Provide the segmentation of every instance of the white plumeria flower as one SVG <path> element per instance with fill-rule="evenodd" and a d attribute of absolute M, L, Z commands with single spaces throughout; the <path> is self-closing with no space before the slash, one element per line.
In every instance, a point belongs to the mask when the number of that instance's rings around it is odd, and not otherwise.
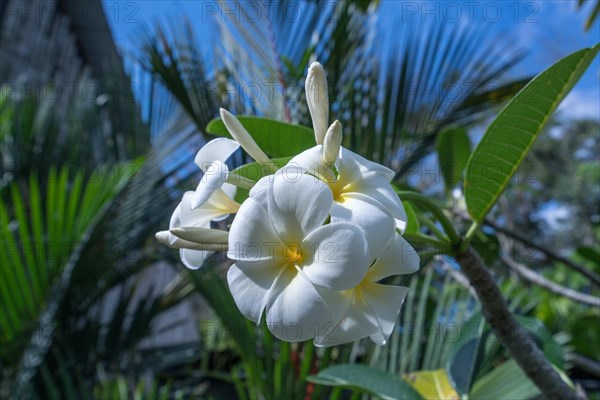
<path fill-rule="evenodd" d="M 379 254 L 393 239 L 396 226 L 402 231 L 406 228 L 406 213 L 390 182 L 395 173 L 385 166 L 372 162 L 341 146 L 342 138 L 341 124 L 336 120 L 325 133 L 324 127 L 328 125 L 328 101 L 324 101 L 327 95 L 315 96 L 313 87 L 327 88 L 324 71 L 321 65 L 315 61 L 310 67 L 306 82 L 307 99 L 314 128 L 317 145 L 292 158 L 288 164 L 305 169 L 328 184 L 333 193 L 335 203 L 331 215 L 332 221 L 347 220 L 357 223 L 366 231 L 371 254 Z"/>
<path fill-rule="evenodd" d="M 365 237 L 361 227 L 349 222 L 332 222 L 325 225 L 333 205 L 333 196 L 327 185 L 311 176 L 304 174 L 296 175 L 293 181 L 284 170 L 261 179 L 251 191 L 250 196 L 241 206 L 232 224 L 229 236 L 229 258 L 235 260 L 228 273 L 228 283 L 236 304 L 244 316 L 258 324 L 264 312 L 268 328 L 279 339 L 294 342 L 323 337 L 328 329 L 335 327 L 349 307 L 351 299 L 338 291 L 354 288 L 363 278 L 367 271 L 369 258 Z"/>
<path fill-rule="evenodd" d="M 386 344 L 392 332 L 399 314 L 401 306 L 409 288 L 398 286 L 384 285 L 377 282 L 391 276 L 416 272 L 419 268 L 420 260 L 415 250 L 397 233 L 395 239 L 374 262 L 361 282 L 353 289 L 344 292 L 345 296 L 352 298 L 352 304 L 335 331 L 323 338 L 322 342 L 316 344 L 320 346 L 331 346 L 355 341 L 369 336 L 377 344 L 382 346 Z"/>
<path fill-rule="evenodd" d="M 394 172 L 379 164 L 370 161 L 340 146 L 338 156 L 333 169 L 331 164 L 324 161 L 325 145 L 319 145 L 307 150 L 290 160 L 288 166 L 296 166 L 306 170 L 320 179 L 327 183 L 333 193 L 334 203 L 331 214 L 332 221 L 347 220 L 357 223 L 366 231 L 372 254 L 379 254 L 393 240 L 395 228 L 404 229 L 406 225 L 406 214 L 402 205 L 390 182 Z"/>
<path fill-rule="evenodd" d="M 195 191 L 185 192 L 181 202 L 174 211 L 171 217 L 168 231 L 161 231 L 156 234 L 157 239 L 171 247 L 180 249 L 180 257 L 184 265 L 191 269 L 196 269 L 202 266 L 210 252 L 203 249 L 202 245 L 178 237 L 170 231 L 176 228 L 196 227 L 201 228 L 210 228 L 211 221 L 218 221 L 226 218 L 231 214 L 237 212 L 240 206 L 234 199 L 236 187 L 225 182 L 228 175 L 228 168 L 224 163 L 240 146 L 234 141 L 222 137 L 209 142 L 199 150 L 195 158 L 195 163 L 203 170 L 204 174 Z"/>

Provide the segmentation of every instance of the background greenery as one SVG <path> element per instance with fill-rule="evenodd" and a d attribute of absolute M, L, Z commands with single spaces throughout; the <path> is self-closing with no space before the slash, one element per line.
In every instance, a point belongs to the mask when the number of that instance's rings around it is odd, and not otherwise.
<path fill-rule="evenodd" d="M 303 93 L 285 96 L 295 87 L 302 88 L 308 63 L 315 57 L 325 66 L 330 86 L 331 111 L 344 125 L 344 145 L 397 171 L 394 183 L 399 189 L 425 193 L 444 209 L 462 232 L 469 227 L 463 185 L 468 158 L 492 116 L 532 78 L 509 79 L 509 73 L 525 56 L 523 50 L 476 26 L 430 24 L 425 28 L 405 23 L 388 43 L 387 58 L 375 51 L 373 14 L 378 2 L 346 1 L 335 8 L 335 18 L 325 24 L 319 19 L 292 21 L 274 18 L 263 23 L 222 23 L 208 58 L 185 18 L 166 24 L 153 24 L 139 41 L 135 58 L 153 85 L 144 102 L 150 110 L 147 123 L 128 132 L 109 149 L 93 145 L 104 142 L 95 103 L 77 101 L 69 108 L 66 136 L 50 104 L 28 97 L 0 97 L 0 148 L 3 165 L 17 166 L 3 175 L 0 199 L 2 262 L 0 283 L 2 398 L 224 398 L 357 398 L 367 393 L 386 398 L 531 398 L 540 394 L 486 327 L 473 292 L 452 258 L 440 255 L 442 248 L 420 244 L 419 235 L 444 236 L 433 214 L 416 203 L 405 201 L 411 221 L 407 234 L 422 253 L 422 271 L 400 283 L 411 288 L 389 345 L 379 348 L 366 340 L 330 349 L 315 349 L 310 343 L 290 344 L 272 339 L 265 326 L 255 327 L 240 315 L 222 278 L 228 262 L 217 254 L 199 271 L 188 271 L 180 264 L 177 252 L 156 244 L 152 234 L 165 227 L 182 191 L 195 186 L 200 177 L 191 160 L 203 141 L 221 133 L 214 123 L 206 128 L 221 106 L 233 112 L 311 126 Z M 600 310 L 566 296 L 562 287 L 597 298 L 600 285 L 598 120 L 551 120 L 497 203 L 479 227 L 472 243 L 494 273 L 512 310 L 521 316 L 519 321 L 534 333 L 547 358 L 593 397 L 600 392 Z M 431 101 L 422 91 L 441 82 L 440 89 L 468 80 L 476 85 L 457 100 L 438 95 Z M 191 318 L 200 337 L 173 343 L 153 339 L 158 333 L 175 329 Z M 248 82 L 276 83 L 280 91 L 253 102 L 243 91 Z M 201 299 L 203 311 L 180 320 L 168 316 L 179 305 Z M 171 278 L 152 288 L 146 283 L 157 265 L 172 270 Z M 288 157 L 289 145 L 265 139 L 269 156 Z M 267 3 L 272 16 L 281 12 L 281 2 Z M 562 286 L 553 291 L 539 284 L 540 278 Z M 562 210 L 565 218 L 547 218 L 548 212 Z M 157 323 L 165 315 L 169 325 Z M 309 1 L 305 5 L 325 7 Z"/>

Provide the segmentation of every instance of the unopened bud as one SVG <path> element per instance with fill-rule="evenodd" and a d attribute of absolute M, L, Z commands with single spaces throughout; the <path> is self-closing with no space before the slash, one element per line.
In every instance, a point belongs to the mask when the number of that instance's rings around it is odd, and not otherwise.
<path fill-rule="evenodd" d="M 313 125 L 316 143 L 321 145 L 324 141 L 329 119 L 329 110 L 328 87 L 324 69 L 321 64 L 317 62 L 313 62 L 309 68 L 307 77 L 305 83 L 305 87 L 307 102 Z"/>
<path fill-rule="evenodd" d="M 342 141 L 342 127 L 340 122 L 337 119 L 329 128 L 326 133 L 323 145 L 323 161 L 327 164 L 333 164 L 337 160 L 339 153 Z"/>

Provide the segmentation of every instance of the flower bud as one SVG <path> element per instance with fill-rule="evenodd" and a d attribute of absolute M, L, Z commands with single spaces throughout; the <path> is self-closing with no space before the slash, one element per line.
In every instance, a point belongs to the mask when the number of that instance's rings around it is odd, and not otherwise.
<path fill-rule="evenodd" d="M 340 122 L 337 119 L 328 129 L 324 139 L 323 148 L 323 161 L 327 164 L 333 164 L 337 160 L 339 153 L 342 141 L 342 127 Z"/>
<path fill-rule="evenodd" d="M 307 77 L 305 83 L 305 87 L 308 106 L 313 124 L 315 139 L 317 144 L 322 144 L 325 137 L 328 124 L 329 110 L 328 88 L 324 68 L 317 62 L 313 62 L 309 68 Z"/>
<path fill-rule="evenodd" d="M 226 128 L 231 135 L 253 159 L 265 165 L 276 169 L 276 167 L 254 140 L 238 119 L 226 110 L 221 107 L 220 114 Z"/>
<path fill-rule="evenodd" d="M 202 244 L 228 244 L 228 232 L 221 230 L 197 227 L 179 227 L 170 229 L 170 232 L 174 235 L 184 240 L 195 243 Z"/>

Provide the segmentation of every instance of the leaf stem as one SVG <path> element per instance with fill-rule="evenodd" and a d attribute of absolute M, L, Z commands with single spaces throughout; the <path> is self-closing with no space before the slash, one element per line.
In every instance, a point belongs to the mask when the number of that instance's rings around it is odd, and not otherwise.
<path fill-rule="evenodd" d="M 468 247 L 470 243 L 473 239 L 477 231 L 481 224 L 480 222 L 473 221 L 462 241 L 459 252 L 464 252 Z"/>
<path fill-rule="evenodd" d="M 433 221 L 432 221 L 426 216 L 422 214 L 419 214 L 418 217 L 421 222 L 428 228 L 432 231 L 432 233 L 442 241 L 445 242 L 449 242 L 449 238 L 442 232 L 440 231 Z"/>
<path fill-rule="evenodd" d="M 419 233 L 415 234 L 410 234 L 405 232 L 403 235 L 404 238 L 413 245 L 430 245 L 434 247 L 436 251 L 444 253 L 451 253 L 452 249 L 451 245 L 447 242 L 443 242 L 433 237 Z"/>
<path fill-rule="evenodd" d="M 423 206 L 433 213 L 436 218 L 441 224 L 445 232 L 449 239 L 452 246 L 458 246 L 461 242 L 461 237 L 455 229 L 452 223 L 444 213 L 442 209 L 432 201 L 430 199 L 419 193 L 411 191 L 397 191 L 398 196 L 403 200 L 417 203 Z"/>

